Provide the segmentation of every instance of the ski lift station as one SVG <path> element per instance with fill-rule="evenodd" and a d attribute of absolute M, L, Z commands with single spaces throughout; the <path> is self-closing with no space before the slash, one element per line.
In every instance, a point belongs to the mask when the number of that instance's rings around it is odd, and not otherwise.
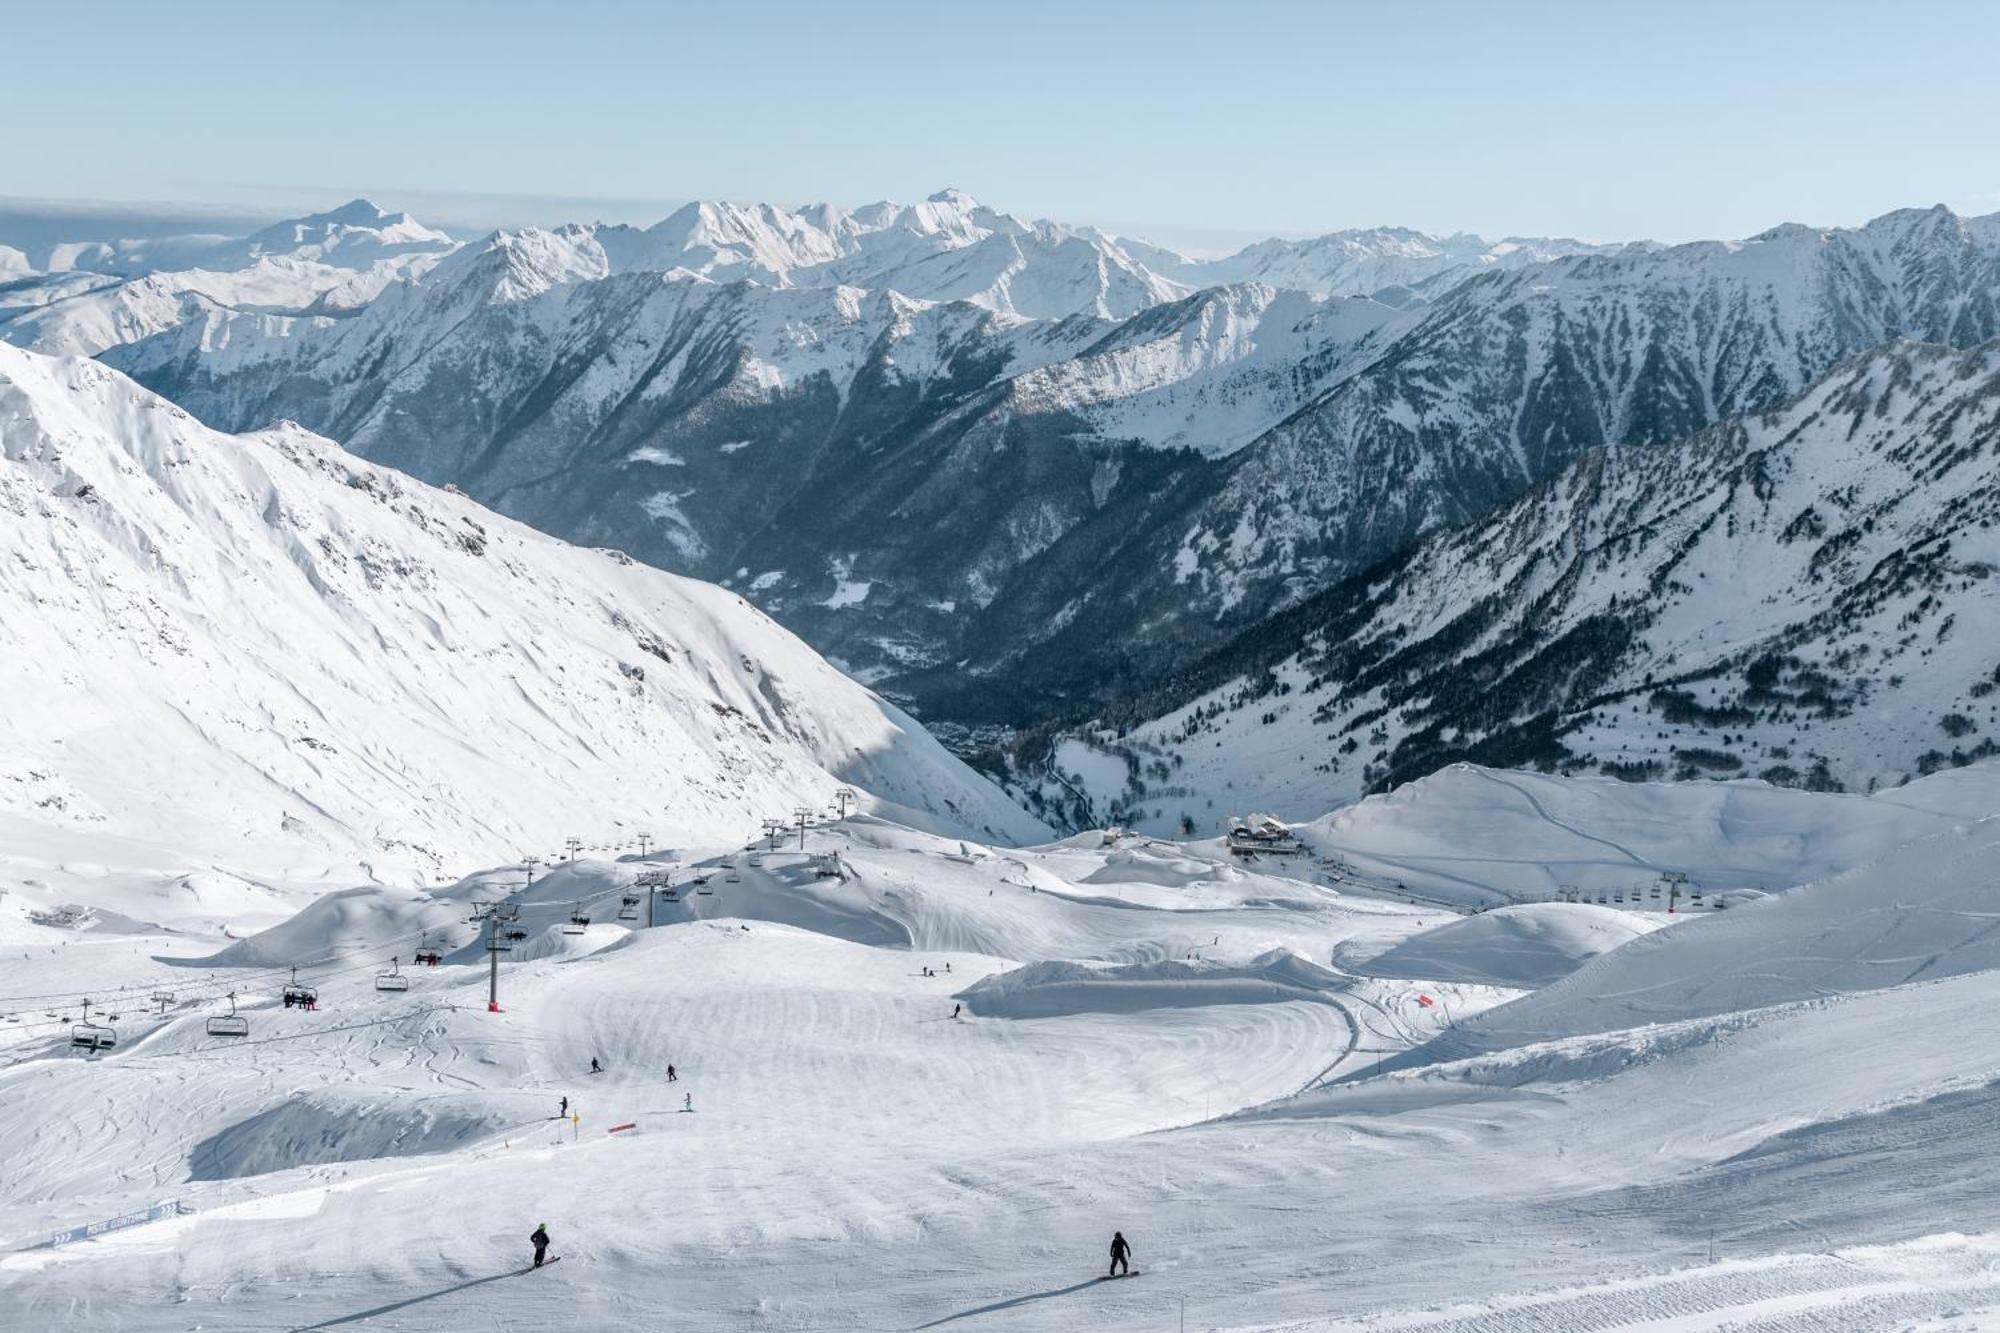
<path fill-rule="evenodd" d="M 1289 826 L 1271 815 L 1253 815 L 1246 819 L 1230 819 L 1226 842 L 1230 851 L 1236 855 L 1246 857 L 1257 855 L 1298 855 L 1305 851 L 1304 845 Z"/>

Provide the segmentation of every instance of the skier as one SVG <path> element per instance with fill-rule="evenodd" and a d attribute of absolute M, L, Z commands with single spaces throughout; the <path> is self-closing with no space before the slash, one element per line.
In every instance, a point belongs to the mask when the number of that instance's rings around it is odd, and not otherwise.
<path fill-rule="evenodd" d="M 1129 1258 L 1130 1248 L 1120 1232 L 1115 1232 L 1110 1246 L 1111 1265 L 1107 1276 L 1119 1276 L 1122 1270 L 1124 1275 L 1129 1276 Z"/>
<path fill-rule="evenodd" d="M 602 1072 L 602 1068 L 597 1057 L 592 1057 L 590 1072 L 594 1074 Z"/>
<path fill-rule="evenodd" d="M 954 1005 L 954 1012 L 952 1017 L 957 1020 L 960 1016 L 962 1011 L 962 1002 Z"/>
<path fill-rule="evenodd" d="M 667 1067 L 666 1072 L 667 1082 L 672 1083 L 677 1081 L 677 1074 L 674 1066 L 670 1063 Z"/>
<path fill-rule="evenodd" d="M 537 1227 L 531 1235 L 530 1240 L 534 1248 L 533 1267 L 540 1267 L 544 1265 L 546 1254 L 550 1241 L 545 1223 L 538 1223 Z"/>
<path fill-rule="evenodd" d="M 566 1095 L 561 1098 L 559 1113 L 559 1119 L 568 1117 L 569 1111 L 569 1100 Z"/>
<path fill-rule="evenodd" d="M 944 969 L 948 975 L 951 971 L 951 966 L 949 962 L 947 962 Z"/>
<path fill-rule="evenodd" d="M 692 1108 L 691 1103 L 691 1093 L 684 1095 L 684 1101 L 683 1112 L 691 1112 Z"/>

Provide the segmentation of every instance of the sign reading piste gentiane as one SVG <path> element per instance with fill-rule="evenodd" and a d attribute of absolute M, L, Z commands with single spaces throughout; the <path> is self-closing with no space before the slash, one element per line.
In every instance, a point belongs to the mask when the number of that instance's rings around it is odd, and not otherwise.
<path fill-rule="evenodd" d="M 157 1203 L 146 1209 L 55 1233 L 47 1243 L 51 1248 L 96 1237 L 110 1232 L 124 1229 L 179 1215 L 190 1210 L 174 1200 Z"/>

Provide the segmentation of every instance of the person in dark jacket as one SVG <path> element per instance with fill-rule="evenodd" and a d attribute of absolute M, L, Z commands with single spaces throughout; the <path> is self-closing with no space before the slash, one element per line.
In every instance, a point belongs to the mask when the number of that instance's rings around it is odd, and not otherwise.
<path fill-rule="evenodd" d="M 537 1227 L 531 1235 L 530 1239 L 534 1248 L 533 1267 L 539 1267 L 544 1265 L 547 1250 L 550 1243 L 550 1238 L 545 1223 L 538 1223 Z"/>
<path fill-rule="evenodd" d="M 1130 1248 L 1121 1232 L 1115 1232 L 1110 1247 L 1111 1264 L 1108 1276 L 1118 1276 L 1122 1270 L 1125 1275 L 1129 1275 L 1129 1261 Z"/>

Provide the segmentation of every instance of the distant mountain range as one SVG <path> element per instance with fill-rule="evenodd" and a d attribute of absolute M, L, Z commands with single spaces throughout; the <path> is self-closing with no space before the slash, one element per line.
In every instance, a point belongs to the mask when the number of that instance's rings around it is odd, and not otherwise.
<path fill-rule="evenodd" d="M 244 431 L 288 417 L 431 483 L 448 484 L 549 532 L 730 585 L 966 748 L 1106 714 L 1130 719 L 1242 634 L 1267 643 L 1302 605 L 1444 530 L 1478 522 L 1607 444 L 1679 452 L 1708 426 L 1781 408 L 1848 358 L 1905 339 L 1968 349 L 2000 334 L 2000 218 L 1906 209 L 1852 230 L 1783 226 L 1743 241 L 1672 246 L 1433 236 L 1388 227 L 1257 246 L 1205 261 L 1090 228 L 1018 219 L 948 190 L 920 204 L 804 208 L 693 203 L 651 228 L 582 226 L 497 233 L 466 245 L 361 202 L 212 251 L 228 285 L 180 268 L 131 276 L 48 273 L 0 285 L 0 336 L 25 345 L 94 352 L 221 428 Z M 289 266 L 311 275 L 284 299 L 243 299 Z"/>

